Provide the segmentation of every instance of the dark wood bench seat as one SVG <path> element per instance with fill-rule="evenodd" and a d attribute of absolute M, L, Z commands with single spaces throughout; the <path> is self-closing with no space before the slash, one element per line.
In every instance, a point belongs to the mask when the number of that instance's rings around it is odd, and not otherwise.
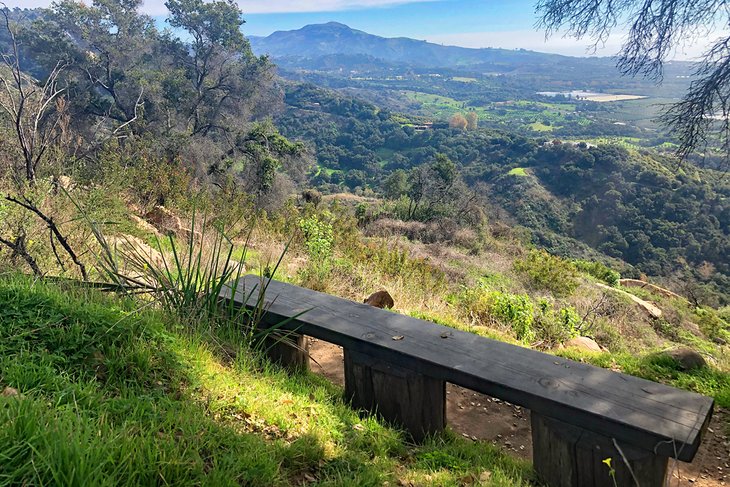
<path fill-rule="evenodd" d="M 532 412 L 534 463 L 536 471 L 549 485 L 614 485 L 603 459 L 610 457 L 621 486 L 620 476 L 640 485 L 663 485 L 668 457 L 690 462 L 697 451 L 712 412 L 713 400 L 704 396 L 642 379 L 520 347 L 303 288 L 271 280 L 266 282 L 264 325 L 270 326 L 295 317 L 284 328 L 342 346 L 345 351 L 346 394 L 355 406 L 378 412 L 387 419 L 402 424 L 417 439 L 440 430 L 445 424 L 445 381 L 528 408 Z M 255 307 L 263 284 L 259 277 L 250 275 L 239 279 L 233 299 L 236 305 Z M 231 300 L 231 288 L 227 288 L 220 297 Z"/>

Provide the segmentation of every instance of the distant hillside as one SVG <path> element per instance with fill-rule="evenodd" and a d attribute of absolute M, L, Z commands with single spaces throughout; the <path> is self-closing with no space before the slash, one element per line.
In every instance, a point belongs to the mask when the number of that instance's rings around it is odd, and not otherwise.
<path fill-rule="evenodd" d="M 477 49 L 441 45 L 408 38 L 385 38 L 354 29 L 337 22 L 309 25 L 297 30 L 275 32 L 267 37 L 249 37 L 252 47 L 257 54 L 268 54 L 275 59 L 288 58 L 296 58 L 313 60 L 322 57 L 336 55 L 363 55 L 389 62 L 422 67 L 452 67 L 485 64 L 546 63 L 553 63 L 570 58 L 563 56 L 530 51 L 487 48 Z"/>

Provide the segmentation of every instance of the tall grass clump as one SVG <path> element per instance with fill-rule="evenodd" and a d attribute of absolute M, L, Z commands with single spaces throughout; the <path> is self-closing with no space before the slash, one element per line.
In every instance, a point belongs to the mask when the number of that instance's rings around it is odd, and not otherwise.
<path fill-rule="evenodd" d="M 531 287 L 542 290 L 546 290 L 557 296 L 571 296 L 578 286 L 578 274 L 575 265 L 570 262 L 549 253 L 544 250 L 532 250 L 525 258 L 516 260 L 514 264 L 515 270 L 524 276 Z"/>
<path fill-rule="evenodd" d="M 505 325 L 510 327 L 518 339 L 530 343 L 535 337 L 533 328 L 534 314 L 534 306 L 528 295 L 506 293 L 492 290 L 482 284 L 477 286 L 463 289 L 457 298 L 458 305 L 475 321 L 486 326 Z"/>
<path fill-rule="evenodd" d="M 299 219 L 299 228 L 303 234 L 304 245 L 308 258 L 307 266 L 301 272 L 301 280 L 306 286 L 316 290 L 323 291 L 327 289 L 327 283 L 332 271 L 332 259 L 334 247 L 334 236 L 333 227 L 331 223 L 315 214 Z"/>
<path fill-rule="evenodd" d="M 248 237 L 238 255 L 242 255 L 240 262 L 233 259 L 235 247 L 222 228 L 208 222 L 204 216 L 200 221 L 193 213 L 190 228 L 181 242 L 172 232 L 162 239 L 155 234 L 150 247 L 129 236 L 109 240 L 96 225 L 91 226 L 100 248 L 98 266 L 101 275 L 117 285 L 126 293 L 149 293 L 166 310 L 188 321 L 206 321 L 220 317 L 222 312 L 232 311 L 221 307 L 219 297 L 226 286 L 236 284 L 245 271 L 245 262 L 248 246 Z"/>

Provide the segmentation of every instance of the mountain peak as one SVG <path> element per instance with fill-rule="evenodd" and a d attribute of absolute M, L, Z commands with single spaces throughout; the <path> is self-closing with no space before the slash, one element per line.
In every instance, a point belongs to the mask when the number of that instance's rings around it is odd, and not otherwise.
<path fill-rule="evenodd" d="M 386 38 L 360 31 L 338 22 L 331 21 L 326 23 L 310 24 L 296 30 L 278 31 L 265 38 L 250 38 L 252 47 L 257 54 L 267 54 L 275 58 L 288 58 L 315 59 L 324 56 L 340 55 L 347 56 L 367 56 L 386 62 L 402 63 L 414 66 L 440 67 L 474 65 L 518 59 L 526 62 L 535 61 L 537 57 L 542 61 L 551 56 L 523 51 L 511 51 L 499 49 L 474 49 L 452 46 L 445 46 L 408 38 Z"/>

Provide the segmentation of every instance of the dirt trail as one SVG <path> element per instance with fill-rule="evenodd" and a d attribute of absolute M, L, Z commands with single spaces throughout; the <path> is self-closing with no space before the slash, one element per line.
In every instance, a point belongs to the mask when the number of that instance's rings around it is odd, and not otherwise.
<path fill-rule="evenodd" d="M 497 399 L 447 383 L 447 422 L 453 430 L 475 441 L 488 441 L 505 449 L 508 453 L 529 461 L 532 456 L 532 448 L 529 411 Z M 676 462 L 670 463 L 669 486 L 690 486 L 709 487 L 730 486 L 730 438 L 727 434 L 730 411 L 718 410 L 714 414 L 703 443 L 693 463 Z M 341 347 L 325 342 L 310 338 L 311 367 L 314 372 L 322 375 L 334 383 L 344 387 L 343 351 Z"/>

